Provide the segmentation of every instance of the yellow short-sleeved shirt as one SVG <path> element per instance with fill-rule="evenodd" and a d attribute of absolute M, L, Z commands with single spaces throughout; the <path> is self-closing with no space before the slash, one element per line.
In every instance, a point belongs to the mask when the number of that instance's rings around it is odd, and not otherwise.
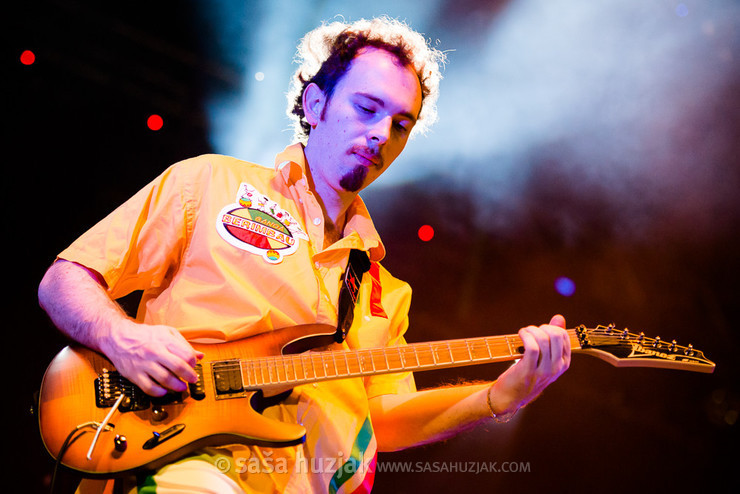
<path fill-rule="evenodd" d="M 386 251 L 359 196 L 349 210 L 343 239 L 324 250 L 324 218 L 318 203 L 308 187 L 302 146 L 296 143 L 277 156 L 274 169 L 219 155 L 204 155 L 175 164 L 59 254 L 59 258 L 78 263 L 101 274 L 113 299 L 140 289 L 143 293 L 137 319 L 143 323 L 171 325 L 189 339 L 230 341 L 299 324 L 318 323 L 336 325 L 339 292 L 350 249 L 366 250 L 372 262 L 371 270 L 363 278 L 352 327 L 342 348 L 364 348 L 404 344 L 411 290 L 407 284 L 391 276 L 379 263 Z M 222 454 L 232 459 L 233 467 L 227 472 L 247 491 L 361 492 L 371 482 L 376 446 L 367 405 L 368 397 L 415 390 L 412 374 L 407 373 L 330 381 L 297 387 L 286 401 L 263 412 L 269 416 L 304 425 L 309 430 L 305 444 L 296 447 L 268 449 L 244 446 L 208 450 L 209 458 Z"/>

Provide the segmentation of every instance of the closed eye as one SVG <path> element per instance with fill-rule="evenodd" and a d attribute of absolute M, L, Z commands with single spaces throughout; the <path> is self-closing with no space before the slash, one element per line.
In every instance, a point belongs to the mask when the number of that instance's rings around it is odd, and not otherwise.
<path fill-rule="evenodd" d="M 358 104 L 356 107 L 360 113 L 371 115 L 375 113 L 375 110 Z"/>

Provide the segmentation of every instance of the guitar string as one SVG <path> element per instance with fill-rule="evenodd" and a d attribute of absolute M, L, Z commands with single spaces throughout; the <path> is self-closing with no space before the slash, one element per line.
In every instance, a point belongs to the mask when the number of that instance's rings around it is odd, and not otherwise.
<path fill-rule="evenodd" d="M 511 348 L 521 348 L 522 342 L 517 335 L 499 335 L 437 342 L 417 343 L 395 347 L 353 350 L 310 352 L 294 355 L 279 355 L 242 359 L 237 358 L 211 362 L 211 372 L 203 371 L 203 381 L 217 380 L 211 373 L 238 373 L 242 385 L 253 386 L 276 384 L 292 384 L 372 374 L 400 372 L 431 367 L 458 366 L 465 363 L 488 362 L 522 355 Z M 630 345 L 634 341 L 648 347 L 657 343 L 656 348 L 673 352 L 691 356 L 698 362 L 705 359 L 700 351 L 670 342 L 604 326 L 583 330 L 590 346 Z M 567 331 L 573 348 L 580 347 L 581 341 L 575 329 Z M 477 353 L 485 351 L 486 355 L 476 358 Z"/>
<path fill-rule="evenodd" d="M 413 369 L 433 366 L 456 365 L 462 362 L 470 363 L 493 360 L 498 357 L 516 356 L 520 353 L 510 351 L 512 340 L 517 347 L 522 343 L 517 337 L 503 336 L 494 336 L 410 345 L 401 347 L 334 352 L 311 352 L 299 355 L 270 356 L 239 360 L 218 364 L 218 370 L 225 372 L 240 372 L 246 375 L 247 385 L 283 384 L 353 376 L 383 372 L 401 372 L 409 368 Z M 486 356 L 473 357 L 483 350 L 485 349 Z M 449 356 L 448 360 L 441 358 L 445 349 Z M 504 352 L 501 347 L 509 350 Z"/>
<path fill-rule="evenodd" d="M 402 371 L 409 367 L 406 363 L 411 355 L 416 361 L 411 368 L 440 364 L 444 365 L 460 362 L 473 362 L 477 359 L 472 357 L 471 350 L 479 350 L 482 345 L 489 354 L 494 347 L 503 344 L 498 339 L 502 338 L 509 344 L 513 339 L 517 345 L 521 340 L 506 336 L 502 337 L 488 337 L 421 344 L 413 344 L 403 347 L 388 348 L 334 352 L 314 352 L 303 355 L 269 356 L 233 361 L 231 368 L 228 363 L 222 364 L 218 368 L 228 371 L 236 371 L 246 365 L 264 377 L 265 369 L 270 376 L 277 375 L 277 383 L 305 379 L 296 377 L 299 370 L 305 377 L 311 367 L 312 375 L 320 377 L 341 377 L 360 373 L 391 370 Z M 639 337 L 631 333 L 617 332 L 607 327 L 589 331 L 589 335 L 592 339 L 602 336 L 596 344 L 606 345 L 607 342 L 616 344 L 629 342 Z M 449 360 L 439 360 L 444 346 L 449 354 Z M 365 371 L 364 359 L 369 359 L 371 368 Z M 385 367 L 376 365 L 378 357 L 385 361 Z M 675 345 L 675 350 L 688 350 L 685 346 Z M 421 364 L 422 360 L 427 361 L 431 357 L 432 363 Z M 476 360 L 489 360 L 485 356 Z M 510 357 L 517 354 L 510 351 Z M 316 369 L 324 369 L 320 374 Z M 649 342 L 653 339 L 643 338 Z M 354 361 L 350 364 L 349 357 Z M 263 377 L 263 382 L 269 381 Z M 289 374 L 295 376 L 290 379 Z"/>

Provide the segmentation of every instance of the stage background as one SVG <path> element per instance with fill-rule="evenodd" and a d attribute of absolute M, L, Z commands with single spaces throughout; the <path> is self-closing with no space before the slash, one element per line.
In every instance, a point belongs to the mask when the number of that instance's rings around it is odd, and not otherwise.
<path fill-rule="evenodd" d="M 582 492 L 687 492 L 738 488 L 739 339 L 740 159 L 740 11 L 736 2 L 605 2 L 601 9 L 583 2 L 486 2 L 478 1 L 390 2 L 352 8 L 340 2 L 87 2 L 58 0 L 13 2 L 3 8 L 4 148 L 6 315 L 5 374 L 11 385 L 3 406 L 6 411 L 8 483 L 17 475 L 25 492 L 45 492 L 53 465 L 42 447 L 31 408 L 46 365 L 64 344 L 37 305 L 36 288 L 47 266 L 69 242 L 172 163 L 201 153 L 222 152 L 264 163 L 291 140 L 283 113 L 293 47 L 301 33 L 338 13 L 351 18 L 381 14 L 404 18 L 449 52 L 437 128 L 409 144 L 408 153 L 365 197 L 389 252 L 384 265 L 415 288 L 409 341 L 511 333 L 523 325 L 545 323 L 553 313 L 564 313 L 570 326 L 608 323 L 697 347 L 718 364 L 714 375 L 651 369 L 616 369 L 593 357 L 575 356 L 570 371 L 510 423 L 477 429 L 441 444 L 380 456 L 381 463 L 410 462 L 423 469 L 463 469 L 472 462 L 519 463 L 525 471 L 505 473 L 431 472 L 377 474 L 376 492 Z M 493 377 L 506 368 L 499 365 L 418 374 L 418 386 Z M 575 282 L 574 294 L 559 294 L 554 281 L 564 276 Z M 154 132 L 145 123 L 152 113 L 163 116 L 164 127 Z M 422 242 L 416 233 L 423 224 L 435 228 L 433 240 Z M 34 64 L 20 63 L 23 50 L 33 50 Z"/>

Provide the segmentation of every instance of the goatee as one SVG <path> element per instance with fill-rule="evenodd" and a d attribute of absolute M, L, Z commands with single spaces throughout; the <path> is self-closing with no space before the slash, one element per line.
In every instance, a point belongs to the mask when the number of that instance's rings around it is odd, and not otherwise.
<path fill-rule="evenodd" d="M 351 192 L 358 192 L 363 186 L 368 173 L 368 168 L 360 165 L 356 167 L 346 174 L 340 179 L 340 186 L 345 190 Z"/>

